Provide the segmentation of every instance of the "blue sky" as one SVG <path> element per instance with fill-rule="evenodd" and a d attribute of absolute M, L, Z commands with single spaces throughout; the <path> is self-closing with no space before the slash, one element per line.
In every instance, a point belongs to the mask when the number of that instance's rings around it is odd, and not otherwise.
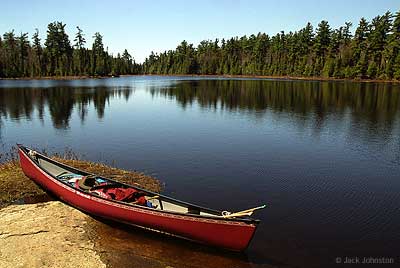
<path fill-rule="evenodd" d="M 126 47 L 139 63 L 152 51 L 159 52 L 174 48 L 184 39 L 196 45 L 202 40 L 247 35 L 254 33 L 263 32 L 273 35 L 282 30 L 287 31 L 295 31 L 301 28 L 309 21 L 315 26 L 323 19 L 328 20 L 332 27 L 338 27 L 346 21 L 354 22 L 353 30 L 362 16 L 369 20 L 388 11 L 396 12 L 400 10 L 400 0 L 344 0 L 326 1 L 264 0 L 245 1 L 235 0 L 220 0 L 182 1 L 178 0 L 164 1 L 156 1 L 116 0 L 110 1 L 96 0 L 72 0 L 68 1 L 52 0 L 15 0 L 0 2 L 0 34 L 12 29 L 18 33 L 23 32 L 34 33 L 34 28 L 38 28 L 44 41 L 47 23 L 57 20 L 62 21 L 67 24 L 67 30 L 71 40 L 75 34 L 77 25 L 81 27 L 86 35 L 87 46 L 91 46 L 92 35 L 97 31 L 104 35 L 104 43 L 112 53 L 122 52 Z"/>

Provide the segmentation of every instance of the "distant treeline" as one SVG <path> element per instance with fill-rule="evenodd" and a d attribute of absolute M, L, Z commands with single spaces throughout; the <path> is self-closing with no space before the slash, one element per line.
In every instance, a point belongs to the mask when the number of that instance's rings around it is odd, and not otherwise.
<path fill-rule="evenodd" d="M 141 65 L 136 63 L 126 49 L 121 56 L 119 53 L 116 57 L 110 54 L 104 49 L 103 38 L 101 34 L 97 32 L 93 35 L 94 41 L 91 49 L 85 48 L 86 40 L 81 28 L 77 27 L 77 32 L 72 44 L 65 30 L 66 25 L 60 22 L 53 22 L 48 25 L 46 41 L 42 44 L 37 28 L 30 41 L 27 33 L 15 34 L 14 30 L 4 33 L 3 38 L 0 37 L 0 77 L 10 78 L 23 77 L 62 76 L 101 76 L 127 74 L 136 74 L 141 72 Z"/>
<path fill-rule="evenodd" d="M 143 65 L 143 71 L 147 74 L 190 74 L 235 75 L 306 76 L 328 77 L 341 78 L 400 79 L 400 11 L 395 14 L 388 12 L 383 15 L 375 17 L 369 23 L 365 18 L 361 19 L 353 35 L 351 31 L 352 23 L 348 22 L 338 29 L 332 29 L 327 21 L 321 21 L 315 31 L 310 23 L 299 31 L 286 33 L 281 32 L 272 37 L 264 33 L 253 35 L 212 41 L 208 40 L 203 41 L 196 47 L 184 41 L 175 49 L 159 54 L 152 53 L 145 61 Z"/>
<path fill-rule="evenodd" d="M 104 47 L 101 33 L 95 33 L 92 48 L 85 48 L 86 41 L 82 30 L 78 27 L 72 45 L 65 30 L 65 24 L 58 22 L 48 24 L 46 39 L 42 45 L 37 28 L 30 43 L 27 32 L 17 35 L 12 31 L 5 33 L 0 40 L 0 77 L 12 78 L 17 77 L 62 76 L 101 76 L 127 74 L 167 74 L 248 75 L 320 77 L 375 79 L 400 79 L 400 12 L 394 14 L 387 12 L 383 15 L 373 18 L 371 22 L 361 18 L 353 36 L 351 31 L 352 23 L 348 22 L 337 29 L 332 29 L 327 21 L 321 21 L 315 31 L 310 23 L 298 31 L 286 33 L 281 32 L 271 37 L 265 33 L 228 39 L 204 40 L 196 47 L 184 41 L 175 49 L 156 54 L 152 52 L 143 64 L 137 64 L 127 50 L 115 56 L 110 55 Z"/>

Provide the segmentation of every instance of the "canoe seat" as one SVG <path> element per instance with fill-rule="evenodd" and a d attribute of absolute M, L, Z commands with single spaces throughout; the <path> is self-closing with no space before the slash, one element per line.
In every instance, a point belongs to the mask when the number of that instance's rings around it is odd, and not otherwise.
<path fill-rule="evenodd" d="M 163 210 L 175 212 L 186 213 L 188 213 L 188 211 L 187 207 L 182 206 L 166 201 L 163 200 L 162 203 Z"/>
<path fill-rule="evenodd" d="M 38 158 L 38 164 L 45 170 L 52 175 L 55 176 L 59 175 L 66 172 L 67 170 L 64 169 L 47 161 L 41 160 L 43 159 Z"/>

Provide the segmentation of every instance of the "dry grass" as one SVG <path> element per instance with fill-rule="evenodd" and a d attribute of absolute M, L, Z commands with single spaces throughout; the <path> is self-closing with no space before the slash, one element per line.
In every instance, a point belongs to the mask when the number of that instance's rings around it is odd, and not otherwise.
<path fill-rule="evenodd" d="M 14 201 L 25 197 L 39 195 L 44 193 L 39 187 L 25 176 L 17 161 L 11 161 L 0 164 L 0 207 L 1 207 Z"/>
<path fill-rule="evenodd" d="M 61 162 L 67 165 L 72 166 L 78 169 L 84 170 L 90 173 L 93 173 L 105 177 L 111 178 L 118 181 L 130 184 L 137 184 L 141 187 L 150 191 L 159 192 L 161 188 L 160 182 L 156 179 L 139 172 L 133 171 L 129 171 L 116 168 L 107 165 L 102 163 L 98 163 L 81 160 L 73 159 L 66 159 L 58 157 L 52 157 L 57 161 Z"/>
<path fill-rule="evenodd" d="M 13 201 L 32 196 L 44 194 L 44 193 L 38 186 L 25 176 L 19 164 L 19 161 L 15 159 L 15 154 L 10 154 L 6 161 L 4 156 L 1 164 L 0 162 L 0 207 L 2 207 L 13 202 Z M 82 170 L 102 176 L 111 178 L 115 180 L 131 184 L 136 184 L 145 189 L 157 192 L 161 190 L 161 183 L 156 179 L 138 172 L 119 169 L 100 163 L 96 163 L 77 159 L 78 157 L 70 151 L 68 152 L 62 155 L 55 155 L 52 158 L 67 165 L 69 165 Z"/>

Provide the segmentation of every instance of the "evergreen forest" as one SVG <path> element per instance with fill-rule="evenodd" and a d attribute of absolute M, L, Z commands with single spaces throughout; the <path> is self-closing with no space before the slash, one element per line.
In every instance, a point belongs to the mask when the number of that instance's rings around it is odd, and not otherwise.
<path fill-rule="evenodd" d="M 273 36 L 263 33 L 254 34 L 249 36 L 235 37 L 228 39 L 204 40 L 196 47 L 184 41 L 175 49 L 158 54 L 152 53 L 145 61 L 143 65 L 143 72 L 147 74 L 171 74 L 246 75 L 281 76 L 374 79 L 400 79 L 400 11 L 395 14 L 388 12 L 378 16 L 369 21 L 362 17 L 354 31 L 352 31 L 353 23 L 347 22 L 337 29 L 332 29 L 328 22 L 324 20 L 319 23 L 316 28 L 310 23 L 298 31 L 286 33 L 282 31 Z"/>
<path fill-rule="evenodd" d="M 141 72 L 141 65 L 136 63 L 126 48 L 122 54 L 112 55 L 105 48 L 103 42 L 103 36 L 97 31 L 93 36 L 93 44 L 91 48 L 85 48 L 86 38 L 81 28 L 76 27 L 77 31 L 72 42 L 65 30 L 66 25 L 61 22 L 53 22 L 48 25 L 47 34 L 46 38 L 43 43 L 40 38 L 38 29 L 36 29 L 30 41 L 27 33 L 16 34 L 14 30 L 4 33 L 0 41 L 0 77 L 9 78 L 25 77 L 72 76 L 102 76 L 128 74 L 136 74 Z"/>
<path fill-rule="evenodd" d="M 151 52 L 142 64 L 137 63 L 126 49 L 120 54 L 114 55 L 110 53 L 103 43 L 103 36 L 97 31 L 93 36 L 93 44 L 91 48 L 86 47 L 86 37 L 80 27 L 76 27 L 76 32 L 72 41 L 64 29 L 66 25 L 61 22 L 53 22 L 48 25 L 46 39 L 42 41 L 37 28 L 30 39 L 27 33 L 16 34 L 14 30 L 4 33 L 0 39 L 0 78 L 67 76 L 115 76 L 127 74 L 200 75 L 243 75 L 311 77 L 396 80 L 400 79 L 400 12 L 393 14 L 389 11 L 384 14 L 376 16 L 370 21 L 363 18 L 353 27 L 352 23 L 346 22 L 335 30 L 324 19 L 315 27 L 309 22 L 301 30 L 286 33 L 282 31 L 273 36 L 261 33 L 227 39 L 203 40 L 196 46 L 183 40 L 175 49 L 158 53 Z"/>

